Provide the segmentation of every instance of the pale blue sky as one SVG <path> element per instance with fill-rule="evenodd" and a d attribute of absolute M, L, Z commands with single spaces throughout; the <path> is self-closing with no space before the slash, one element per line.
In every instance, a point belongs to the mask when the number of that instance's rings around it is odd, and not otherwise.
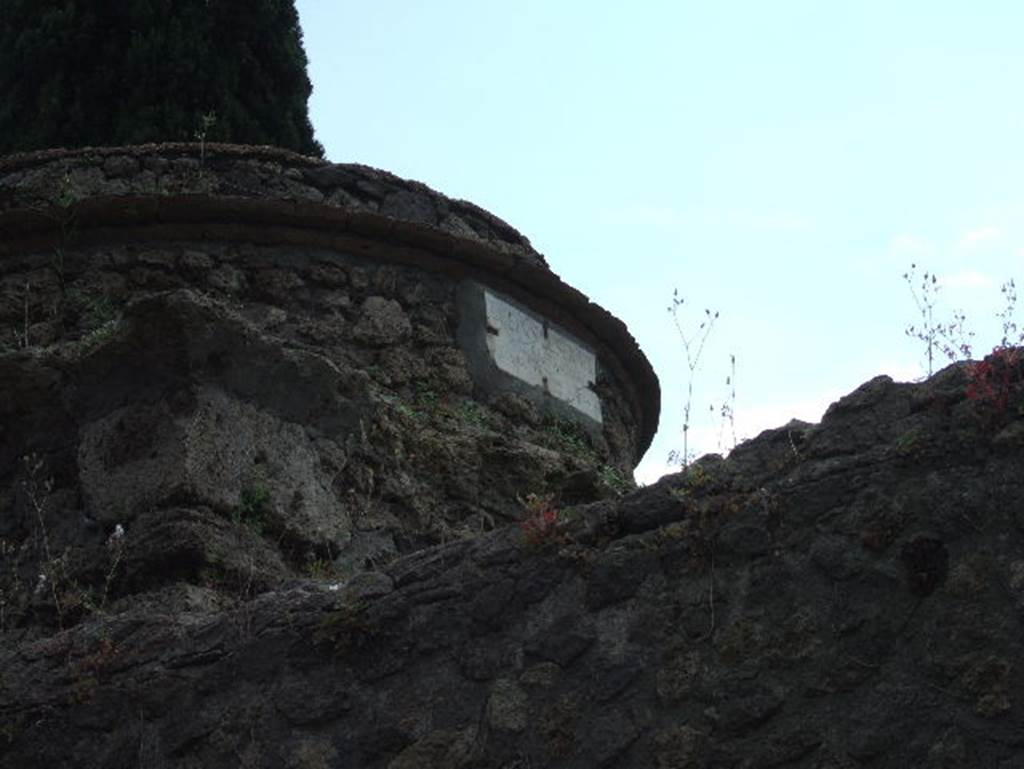
<path fill-rule="evenodd" d="M 999 284 L 1008 277 L 1024 278 L 1024 152 L 1024 47 L 1020 43 L 1024 6 L 1018 2 L 757 0 L 706 2 L 531 0 L 501 3 L 461 0 L 298 1 L 314 87 L 310 116 L 331 161 L 374 165 L 484 206 L 522 231 L 562 277 L 627 322 L 662 379 L 663 426 L 637 476 L 648 483 L 663 472 L 667 452 L 680 446 L 685 363 L 667 311 L 674 286 L 695 307 L 721 311 L 695 386 L 693 449 L 716 451 L 717 429 L 702 413 L 722 401 L 729 353 L 737 354 L 737 430 L 748 437 L 795 417 L 817 420 L 829 402 L 880 372 L 903 380 L 921 375 L 922 347 L 903 335 L 915 309 L 901 276 L 913 260 L 945 277 L 944 307 L 963 307 L 978 329 L 979 347 L 991 347 L 999 336 L 991 317 L 1000 306 Z"/>

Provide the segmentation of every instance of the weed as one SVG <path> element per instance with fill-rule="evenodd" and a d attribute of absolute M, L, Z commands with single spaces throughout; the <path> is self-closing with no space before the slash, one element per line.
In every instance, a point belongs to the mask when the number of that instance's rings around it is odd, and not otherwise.
<path fill-rule="evenodd" d="M 421 381 L 415 381 L 412 386 L 412 397 L 406 400 L 402 400 L 395 396 L 386 396 L 385 400 L 391 404 L 396 412 L 405 419 L 418 422 L 423 422 L 433 415 L 437 414 L 441 399 L 439 393 L 428 383 Z"/>
<path fill-rule="evenodd" d="M 898 436 L 894 444 L 894 450 L 901 456 L 908 457 L 917 454 L 921 449 L 923 438 L 923 431 L 919 428 L 912 428 Z"/>
<path fill-rule="evenodd" d="M 530 546 L 538 547 L 554 540 L 559 531 L 560 523 L 560 515 L 558 509 L 554 506 L 552 495 L 545 495 L 529 494 L 524 500 L 520 500 L 526 511 L 526 518 L 522 521 L 521 526 L 526 541 Z"/>
<path fill-rule="evenodd" d="M 54 202 L 59 208 L 66 209 L 70 209 L 79 201 L 79 195 L 75 189 L 73 181 L 69 174 L 65 173 L 59 182 Z"/>
<path fill-rule="evenodd" d="M 996 347 L 991 354 L 982 361 L 971 363 L 968 368 L 968 383 L 965 396 L 990 408 L 998 415 L 1004 414 L 1008 408 L 1011 398 L 1019 389 L 1024 377 L 1021 368 L 1021 354 L 1019 348 L 1007 347 Z"/>
<path fill-rule="evenodd" d="M 687 331 L 679 317 L 685 301 L 675 289 L 673 293 L 672 302 L 668 309 L 683 346 L 689 374 L 688 374 L 686 398 L 684 404 L 683 445 L 682 451 L 672 451 L 669 455 L 669 462 L 687 467 L 691 460 L 688 441 L 693 399 L 693 386 L 703 350 L 710 334 L 719 315 L 718 311 L 705 309 L 701 320 L 692 334 Z"/>
<path fill-rule="evenodd" d="M 77 344 L 82 351 L 87 351 L 100 345 L 114 334 L 118 325 L 118 310 L 113 300 L 107 294 L 88 294 L 78 289 L 70 288 L 64 293 L 64 302 L 80 320 L 85 332 Z"/>
<path fill-rule="evenodd" d="M 674 541 L 684 541 L 689 531 L 689 527 L 686 522 L 676 521 L 667 524 L 661 527 L 656 531 L 655 536 L 659 544 L 663 544 L 670 543 Z"/>
<path fill-rule="evenodd" d="M 308 571 L 310 578 L 319 580 L 332 578 L 335 572 L 334 565 L 329 559 L 316 557 L 309 562 Z"/>
<path fill-rule="evenodd" d="M 97 676 L 93 674 L 86 673 L 75 676 L 70 685 L 67 698 L 67 705 L 72 706 L 84 704 L 90 702 L 93 698 L 99 683 Z"/>
<path fill-rule="evenodd" d="M 617 496 L 621 497 L 635 489 L 635 485 L 632 480 L 620 470 L 610 465 L 604 464 L 598 470 L 598 478 L 601 484 Z"/>
<path fill-rule="evenodd" d="M 970 364 L 967 371 L 969 380 L 966 394 L 968 398 L 990 407 L 998 415 L 1004 414 L 1008 407 L 1012 396 L 1019 390 L 1024 378 L 1021 368 L 1021 352 L 1019 348 L 1024 342 L 1024 335 L 1014 318 L 1018 298 L 1014 281 L 1010 279 L 1002 284 L 1001 291 L 1005 307 L 995 315 L 1001 321 L 1002 333 L 1000 342 L 984 360 Z"/>
<path fill-rule="evenodd" d="M 1002 336 L 998 347 L 1004 348 L 1014 345 L 1024 344 L 1024 330 L 1021 330 L 1014 318 L 1018 297 L 1014 281 L 1010 279 L 1002 284 L 1000 289 L 1004 302 L 1004 308 L 995 316 L 1000 320 L 1002 328 Z"/>
<path fill-rule="evenodd" d="M 100 600 L 96 610 L 104 610 L 110 594 L 112 585 L 125 554 L 126 542 L 124 527 L 119 523 L 106 541 L 106 546 L 110 556 L 110 565 L 106 573 Z"/>
<path fill-rule="evenodd" d="M 453 525 L 440 517 L 430 522 L 429 530 L 431 535 L 437 542 L 444 544 L 455 541 L 473 538 L 484 531 L 485 519 L 479 521 L 479 531 L 475 531 L 469 522 Z M 493 530 L 493 518 L 485 513 L 490 520 Z"/>
<path fill-rule="evenodd" d="M 35 455 L 28 455 L 23 458 L 25 469 L 25 479 L 21 482 L 30 507 L 35 514 L 37 542 L 41 557 L 40 568 L 33 593 L 37 596 L 48 594 L 56 612 L 58 625 L 62 630 L 73 619 L 87 613 L 99 612 L 105 608 L 112 586 L 124 557 L 126 540 L 123 526 L 117 525 L 107 541 L 110 562 L 98 599 L 93 587 L 83 586 L 72 576 L 70 567 L 71 551 L 67 548 L 58 555 L 52 547 L 46 522 L 47 510 L 53 490 L 53 478 L 43 478 L 44 461 Z"/>
<path fill-rule="evenodd" d="M 433 413 L 436 409 L 439 398 L 435 390 L 420 382 L 413 384 L 413 390 L 411 396 L 406 396 L 385 392 L 380 395 L 385 403 L 389 404 L 398 415 L 409 421 L 422 422 L 427 418 L 429 413 Z"/>
<path fill-rule="evenodd" d="M 77 213 L 77 207 L 80 197 L 69 174 L 65 174 L 60 181 L 54 200 L 56 210 L 51 209 L 50 216 L 56 219 L 59 226 L 59 237 L 58 242 L 53 251 L 51 263 L 59 282 L 61 292 L 65 292 L 65 250 L 75 229 Z"/>
<path fill-rule="evenodd" d="M 270 502 L 271 498 L 269 490 L 260 483 L 242 490 L 239 503 L 232 512 L 232 520 L 236 526 L 247 526 L 258 536 L 262 535 L 270 508 Z"/>
<path fill-rule="evenodd" d="M 925 344 L 928 378 L 934 373 L 934 361 L 937 352 L 941 352 L 952 362 L 962 358 L 970 358 L 971 352 L 970 339 L 975 335 L 966 329 L 966 317 L 962 311 L 954 311 L 952 320 L 947 323 L 940 323 L 935 321 L 935 309 L 941 285 L 937 276 L 933 273 L 926 271 L 922 273 L 918 283 L 917 265 L 912 263 L 909 270 L 901 276 L 907 284 L 918 310 L 920 318 L 919 324 L 911 324 L 906 327 L 905 332 L 907 336 L 917 339 Z"/>
<path fill-rule="evenodd" d="M 70 312 L 72 318 L 80 318 L 84 333 L 77 343 L 79 350 L 86 351 L 104 342 L 114 334 L 118 325 L 118 311 L 112 299 L 106 295 L 88 295 L 77 289 L 72 288 L 64 289 L 63 278 L 58 271 L 62 290 L 61 306 L 63 310 L 65 322 Z M 12 329 L 11 341 L 0 342 L 0 351 L 30 349 L 33 345 L 31 332 L 32 326 L 32 303 L 33 287 L 31 281 L 26 281 L 22 293 L 22 318 L 20 324 Z"/>
<path fill-rule="evenodd" d="M 108 635 L 103 635 L 90 653 L 84 655 L 73 664 L 72 668 L 75 679 L 72 685 L 72 697 L 80 702 L 88 701 L 99 682 L 109 674 L 110 669 L 117 661 L 120 651 L 114 640 Z"/>
<path fill-rule="evenodd" d="M 216 124 L 217 118 L 215 110 L 203 114 L 200 118 L 199 126 L 195 133 L 195 137 L 200 143 L 200 164 L 201 168 L 205 166 L 206 141 L 211 128 Z"/>
<path fill-rule="evenodd" d="M 710 474 L 699 464 L 691 464 L 686 470 L 682 479 L 682 483 L 679 487 L 672 489 L 672 495 L 681 500 L 685 500 L 691 493 L 702 489 L 708 485 L 712 479 Z"/>
<path fill-rule="evenodd" d="M 112 320 L 90 331 L 81 338 L 78 342 L 78 348 L 81 353 L 87 352 L 95 348 L 100 346 L 112 337 L 116 333 L 118 326 L 117 320 Z"/>
<path fill-rule="evenodd" d="M 38 571 L 32 597 L 48 601 L 55 609 L 58 628 L 63 629 L 87 614 L 101 612 L 105 609 L 115 581 L 120 573 L 127 546 L 124 527 L 118 523 L 106 541 L 109 563 L 101 585 L 83 585 L 73 575 L 71 567 L 73 552 L 69 547 L 59 552 L 54 548 L 47 525 L 54 486 L 53 480 L 44 473 L 44 460 L 31 453 L 22 458 L 25 471 L 21 484 L 29 507 L 35 518 L 35 548 L 38 558 Z M 21 562 L 30 546 L 27 542 L 17 549 L 7 541 L 0 541 L 0 555 L 9 565 L 9 573 L 4 575 L 4 585 L 0 590 L 0 630 L 6 630 L 11 620 L 11 612 L 19 596 L 26 596 L 20 573 Z"/>
<path fill-rule="evenodd" d="M 208 590 L 221 591 L 227 590 L 231 587 L 232 575 L 219 563 L 214 563 L 203 567 L 199 573 L 199 580 L 201 585 Z"/>
<path fill-rule="evenodd" d="M 2 575 L 4 581 L 0 589 L 0 632 L 7 631 L 12 609 L 16 609 L 15 601 L 22 593 L 22 584 L 20 566 L 25 546 L 18 548 L 6 540 L 0 540 L 0 562 L 7 565 L 6 573 Z"/>
<path fill-rule="evenodd" d="M 462 421 L 466 424 L 477 429 L 484 429 L 491 426 L 492 416 L 488 410 L 475 400 L 467 399 L 459 404 L 457 412 Z"/>
<path fill-rule="evenodd" d="M 414 402 L 423 409 L 435 409 L 440 399 L 438 392 L 428 383 L 423 381 L 415 381 L 413 384 L 413 390 Z"/>
<path fill-rule="evenodd" d="M 991 409 L 997 415 L 1002 415 L 1008 408 L 1011 398 L 1020 388 L 1024 378 L 1021 368 L 1021 354 L 1018 346 L 1024 344 L 1024 333 L 1014 318 L 1018 297 L 1013 279 L 1002 283 L 1003 309 L 995 314 L 1002 327 L 1002 335 L 999 343 L 984 360 L 967 363 L 966 370 L 968 381 L 966 392 L 967 398 Z M 966 328 L 966 317 L 961 311 L 955 312 L 951 322 L 944 324 L 935 322 L 934 317 L 940 283 L 934 273 L 924 272 L 916 289 L 916 265 L 912 264 L 910 270 L 902 276 L 910 288 L 921 317 L 921 324 L 908 326 L 906 334 L 925 343 L 929 376 L 933 374 L 934 354 L 937 349 L 953 362 L 971 357 L 972 347 L 969 340 L 975 335 Z"/>
<path fill-rule="evenodd" d="M 543 431 L 544 443 L 551 449 L 574 456 L 585 461 L 594 461 L 594 451 L 584 429 L 575 422 L 556 418 L 550 418 L 544 422 Z"/>
<path fill-rule="evenodd" d="M 725 380 L 725 384 L 728 389 L 728 396 L 719 408 L 720 422 L 718 440 L 718 447 L 721 452 L 724 447 L 724 442 L 727 425 L 731 436 L 731 448 L 735 448 L 737 444 L 735 425 L 736 379 L 736 354 L 730 354 L 730 373 Z"/>
<path fill-rule="evenodd" d="M 47 526 L 45 521 L 46 509 L 53 487 L 53 478 L 41 479 L 44 461 L 34 454 L 24 456 L 25 478 L 21 483 L 36 519 L 37 531 L 43 557 L 41 570 L 36 583 L 35 594 L 49 592 L 56 610 L 59 628 L 64 629 L 65 609 L 62 599 L 64 591 L 63 587 L 70 582 L 67 573 L 67 552 L 55 557 L 52 550 Z"/>
<path fill-rule="evenodd" d="M 418 421 L 423 417 L 422 413 L 406 403 L 398 401 L 393 404 L 396 412 L 403 417 L 410 420 Z"/>
<path fill-rule="evenodd" d="M 17 327 L 13 327 L 14 349 L 28 349 L 30 345 L 30 305 L 31 283 L 26 280 L 22 297 L 23 301 L 23 308 L 22 329 L 20 333 Z"/>
<path fill-rule="evenodd" d="M 366 601 L 357 596 L 345 595 L 337 608 L 325 616 L 314 633 L 314 642 L 329 644 L 337 655 L 344 655 L 358 651 L 367 647 L 380 635 L 380 629 L 368 616 L 368 607 Z"/>
<path fill-rule="evenodd" d="M 92 330 L 104 325 L 115 319 L 117 315 L 117 308 L 109 295 L 103 294 L 89 294 L 75 288 L 69 288 L 65 293 L 65 299 L 69 305 L 82 320 L 86 330 Z"/>

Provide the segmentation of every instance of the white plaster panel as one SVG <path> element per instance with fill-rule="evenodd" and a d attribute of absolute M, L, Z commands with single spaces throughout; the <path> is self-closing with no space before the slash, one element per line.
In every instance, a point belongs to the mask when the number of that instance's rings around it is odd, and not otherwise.
<path fill-rule="evenodd" d="M 596 356 L 591 350 L 557 327 L 540 319 L 490 291 L 484 290 L 488 329 L 487 344 L 490 355 L 499 369 L 518 378 L 527 383 L 541 388 L 599 423 L 602 419 L 600 400 L 590 386 L 596 381 Z"/>

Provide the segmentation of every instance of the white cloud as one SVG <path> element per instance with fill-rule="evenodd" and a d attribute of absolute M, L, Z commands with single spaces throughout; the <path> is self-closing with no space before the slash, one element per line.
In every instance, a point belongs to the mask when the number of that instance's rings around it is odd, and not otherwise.
<path fill-rule="evenodd" d="M 998 227 L 989 225 L 977 228 L 966 233 L 961 237 L 960 242 L 961 246 L 972 247 L 996 239 L 1003 234 L 1003 230 Z"/>
<path fill-rule="evenodd" d="M 915 258 L 928 257 L 934 253 L 934 248 L 925 240 L 916 236 L 907 234 L 894 237 L 890 243 L 889 250 L 892 255 L 908 258 Z"/>
<path fill-rule="evenodd" d="M 782 212 L 777 212 L 754 216 L 750 221 L 754 229 L 785 233 L 795 233 L 806 232 L 812 229 L 813 225 L 812 221 L 807 217 L 799 214 Z"/>
<path fill-rule="evenodd" d="M 671 231 L 676 231 L 683 227 L 685 216 L 679 211 L 669 206 L 660 205 L 641 201 L 631 201 L 619 207 L 605 211 L 604 216 L 607 223 L 615 225 L 633 227 L 648 227 Z"/>
<path fill-rule="evenodd" d="M 988 288 L 996 285 L 996 281 L 990 276 L 980 272 L 968 270 L 939 277 L 939 282 L 942 287 L 955 288 Z"/>

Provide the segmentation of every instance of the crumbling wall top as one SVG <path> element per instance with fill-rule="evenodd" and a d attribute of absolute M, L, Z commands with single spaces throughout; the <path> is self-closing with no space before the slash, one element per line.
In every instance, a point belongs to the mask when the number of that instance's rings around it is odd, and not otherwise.
<path fill-rule="evenodd" d="M 210 194 L 219 196 L 300 201 L 324 204 L 357 213 L 372 213 L 395 220 L 432 227 L 461 239 L 476 240 L 505 253 L 514 254 L 537 266 L 547 266 L 544 257 L 533 249 L 528 239 L 503 220 L 467 201 L 452 199 L 419 182 L 406 180 L 385 171 L 358 164 L 336 164 L 277 148 L 221 144 L 172 143 L 116 147 L 47 150 L 0 157 L 0 211 L 58 203 L 63 199 L 105 196 L 117 197 L 144 194 Z"/>

